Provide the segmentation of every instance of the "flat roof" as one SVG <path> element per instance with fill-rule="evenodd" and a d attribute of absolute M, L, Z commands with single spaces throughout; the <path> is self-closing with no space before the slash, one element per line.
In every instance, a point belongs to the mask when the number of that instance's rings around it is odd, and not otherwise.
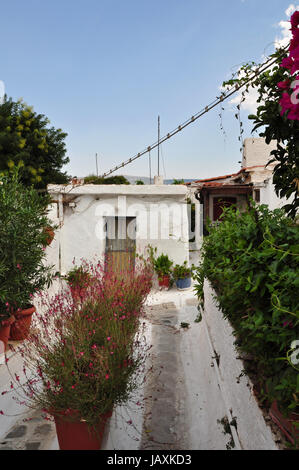
<path fill-rule="evenodd" d="M 112 195 L 117 195 L 150 196 L 154 195 L 169 196 L 185 196 L 188 192 L 188 188 L 184 185 L 107 185 L 97 185 L 93 184 L 75 185 L 59 185 L 51 184 L 47 186 L 48 192 L 52 194 L 82 195 L 97 195 L 101 194 Z"/>

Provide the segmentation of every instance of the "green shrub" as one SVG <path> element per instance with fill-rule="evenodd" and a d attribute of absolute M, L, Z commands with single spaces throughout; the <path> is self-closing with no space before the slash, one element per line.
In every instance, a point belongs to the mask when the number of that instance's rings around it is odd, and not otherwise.
<path fill-rule="evenodd" d="M 188 278 L 191 277 L 192 272 L 192 268 L 189 268 L 187 265 L 187 261 L 186 261 L 181 265 L 176 264 L 173 269 L 172 275 L 175 280 Z"/>
<path fill-rule="evenodd" d="M 298 266 L 299 254 L 299 227 L 280 210 L 271 211 L 265 206 L 254 206 L 242 213 L 234 209 L 225 209 L 221 223 L 210 227 L 210 235 L 204 239 L 202 250 L 202 260 L 196 275 L 198 296 L 203 300 L 203 282 L 205 277 L 209 280 L 216 291 L 219 305 L 224 315 L 232 324 L 236 338 L 236 346 L 253 358 L 255 371 L 265 392 L 265 396 L 270 402 L 277 398 L 282 410 L 293 410 L 298 407 L 299 391 L 299 383 L 298 372 L 287 358 L 293 340 L 299 340 L 299 317 L 298 304 L 299 270 Z"/>
<path fill-rule="evenodd" d="M 48 236 L 44 229 L 50 224 L 46 216 L 45 202 L 32 187 L 24 187 L 19 180 L 18 173 L 14 172 L 11 176 L 3 176 L 0 181 L 0 319 L 5 319 L 19 308 L 24 309 L 32 303 L 32 296 L 51 282 L 52 276 L 50 267 L 46 267 L 43 262 L 45 255 L 44 247 Z"/>

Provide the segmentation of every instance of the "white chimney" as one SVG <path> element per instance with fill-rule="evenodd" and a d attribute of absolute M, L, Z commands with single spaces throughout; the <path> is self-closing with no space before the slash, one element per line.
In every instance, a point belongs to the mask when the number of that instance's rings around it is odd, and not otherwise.
<path fill-rule="evenodd" d="M 163 177 L 164 176 L 154 176 L 154 184 L 157 185 L 162 185 L 164 184 Z"/>

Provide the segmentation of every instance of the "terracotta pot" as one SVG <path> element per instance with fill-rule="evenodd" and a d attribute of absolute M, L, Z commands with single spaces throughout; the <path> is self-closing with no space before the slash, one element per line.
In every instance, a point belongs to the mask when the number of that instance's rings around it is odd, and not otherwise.
<path fill-rule="evenodd" d="M 159 276 L 158 283 L 159 281 L 159 286 L 162 287 L 166 287 L 168 290 L 170 286 L 170 277 L 169 275 L 165 275 L 160 277 Z"/>
<path fill-rule="evenodd" d="M 62 416 L 54 416 L 58 441 L 60 450 L 100 450 L 105 429 L 106 424 L 108 420 L 112 415 L 112 411 L 111 411 L 101 415 L 99 424 L 94 429 L 90 429 L 85 421 L 68 421 Z"/>
<path fill-rule="evenodd" d="M 29 333 L 30 328 L 31 324 L 32 315 L 36 310 L 34 306 L 30 307 L 30 308 L 19 311 L 18 312 L 14 314 L 16 320 L 15 321 L 11 326 L 10 333 L 10 339 L 16 341 L 18 341 L 26 339 Z"/>
<path fill-rule="evenodd" d="M 49 226 L 44 228 L 44 232 L 47 236 L 46 243 L 46 245 L 50 245 L 52 242 L 54 238 L 55 234 L 52 228 L 52 227 Z"/>
<path fill-rule="evenodd" d="M 299 413 L 290 413 L 288 417 L 285 417 L 279 410 L 278 406 L 277 401 L 274 401 L 271 406 L 269 413 L 269 415 L 273 421 L 280 429 L 289 441 L 294 445 L 299 438 L 299 429 L 296 429 L 294 423 L 299 421 Z"/>
<path fill-rule="evenodd" d="M 13 318 L 15 317 L 11 317 L 5 320 L 1 321 L 0 322 L 0 342 L 1 340 L 4 344 L 4 350 L 5 352 L 7 348 L 7 344 L 10 336 L 11 329 L 11 326 L 15 319 Z"/>

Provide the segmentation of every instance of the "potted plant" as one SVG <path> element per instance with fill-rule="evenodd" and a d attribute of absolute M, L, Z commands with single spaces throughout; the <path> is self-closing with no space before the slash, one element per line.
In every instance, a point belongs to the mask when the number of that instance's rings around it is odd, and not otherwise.
<path fill-rule="evenodd" d="M 45 236 L 45 242 L 44 246 L 50 245 L 52 242 L 55 236 L 55 234 L 52 226 L 46 226 L 43 231 Z"/>
<path fill-rule="evenodd" d="M 13 323 L 8 318 L 3 321 L 11 323 L 10 338 L 14 340 L 21 340 L 26 338 L 35 308 L 32 304 L 34 294 L 45 287 L 50 285 L 52 279 L 51 268 L 46 266 L 43 262 L 45 257 L 44 246 L 44 237 L 43 228 L 50 224 L 45 214 L 45 206 L 43 198 L 31 187 L 25 187 L 19 182 L 18 170 L 9 175 L 1 177 L 0 192 L 0 256 L 2 268 L 0 272 L 0 315 L 6 317 L 14 317 L 15 321 Z"/>
<path fill-rule="evenodd" d="M 166 255 L 162 253 L 161 255 L 157 257 L 154 261 L 154 267 L 156 274 L 157 272 L 159 285 L 161 287 L 166 287 L 167 289 L 170 287 L 171 273 L 171 268 L 173 264 L 173 262 L 169 259 L 168 255 Z"/>
<path fill-rule="evenodd" d="M 73 299 L 76 300 L 83 300 L 87 292 L 91 279 L 91 275 L 88 271 L 86 266 L 80 265 L 82 266 L 75 266 L 66 274 L 65 278 L 69 285 Z"/>
<path fill-rule="evenodd" d="M 151 284 L 151 272 L 145 267 L 140 267 L 137 272 L 127 272 L 120 277 L 97 266 L 91 270 L 93 277 L 88 293 L 83 302 L 73 302 L 68 289 L 62 290 L 53 298 L 49 298 L 47 293 L 42 296 L 42 303 L 46 310 L 41 314 L 42 328 L 40 328 L 39 314 L 35 315 L 29 341 L 20 344 L 17 349 L 25 359 L 24 373 L 27 380 L 22 381 L 17 376 L 15 381 L 18 392 L 22 389 L 27 399 L 25 405 L 43 410 L 45 418 L 54 417 L 60 450 L 85 450 L 100 449 L 105 426 L 111 415 L 114 406 L 125 403 L 139 384 L 139 376 L 146 357 L 146 348 L 144 343 L 141 318 L 143 305 Z"/>
<path fill-rule="evenodd" d="M 175 281 L 178 289 L 181 290 L 189 289 L 191 286 L 192 270 L 192 266 L 190 269 L 187 265 L 187 261 L 186 261 L 181 265 L 176 264 L 175 266 L 174 266 L 172 274 Z"/>

